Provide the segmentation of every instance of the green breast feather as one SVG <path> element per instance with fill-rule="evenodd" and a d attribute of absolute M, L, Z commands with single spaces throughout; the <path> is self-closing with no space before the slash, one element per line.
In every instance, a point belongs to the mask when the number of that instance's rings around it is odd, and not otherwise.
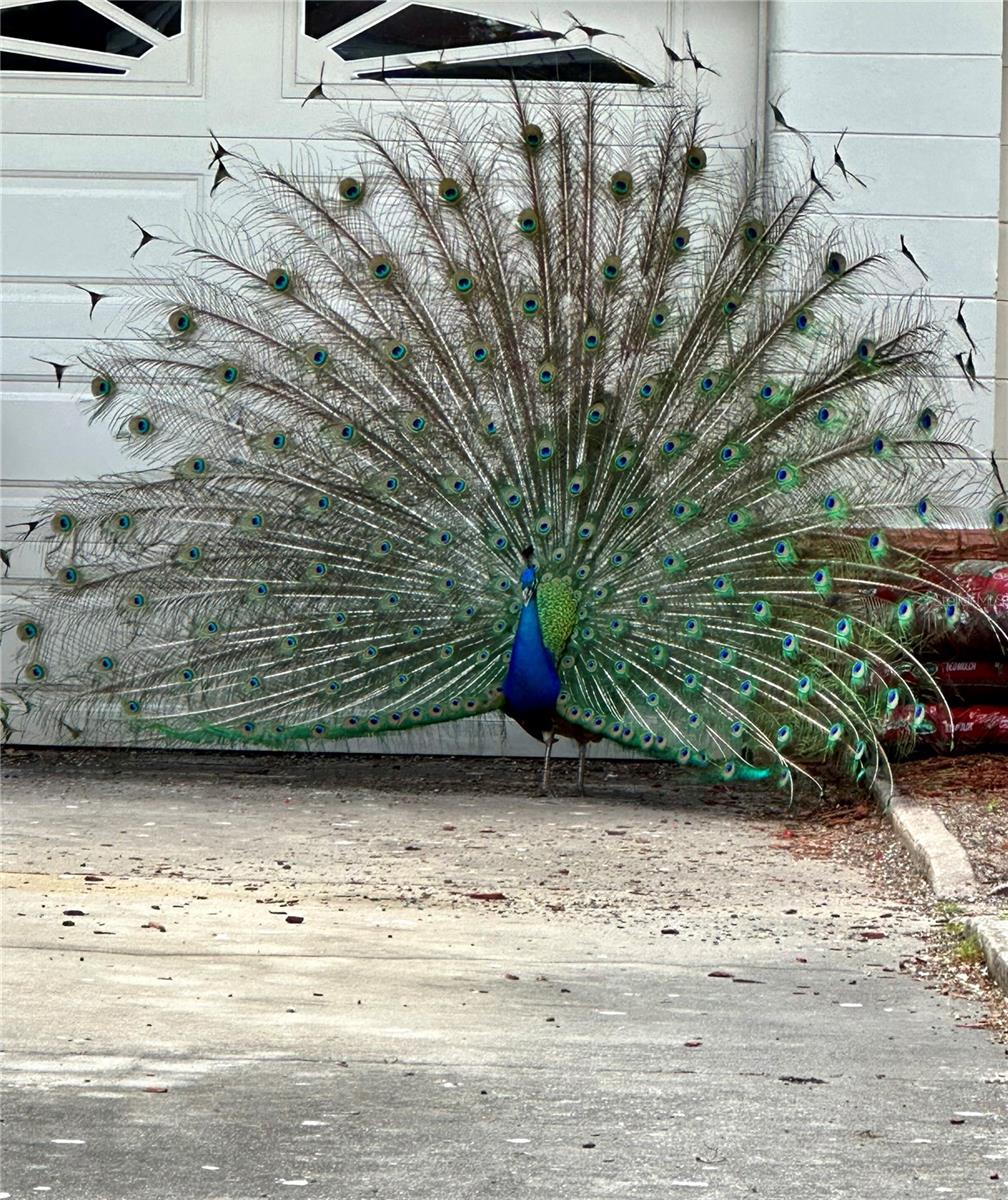
<path fill-rule="evenodd" d="M 543 581 L 536 590 L 536 600 L 544 644 L 558 661 L 574 629 L 577 617 L 577 603 L 569 580 L 564 576 Z"/>

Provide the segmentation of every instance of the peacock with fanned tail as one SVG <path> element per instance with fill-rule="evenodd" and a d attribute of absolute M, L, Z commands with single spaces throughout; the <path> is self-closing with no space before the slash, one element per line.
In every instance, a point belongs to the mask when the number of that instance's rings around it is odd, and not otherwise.
<path fill-rule="evenodd" d="M 291 747 L 406 729 L 502 709 L 549 748 L 558 734 L 584 745 L 600 738 L 732 780 L 843 772 L 866 784 L 888 768 L 879 733 L 894 724 L 909 743 L 924 710 L 901 673 L 929 678 L 914 650 L 922 561 L 886 539 L 889 526 L 1006 524 L 1004 497 L 990 509 L 987 474 L 933 378 L 936 332 L 920 299 L 885 304 L 872 294 L 886 261 L 827 220 L 825 188 L 785 167 L 758 170 L 708 146 L 698 106 L 670 91 L 536 85 L 473 113 L 446 106 L 355 129 L 360 165 L 340 180 L 314 162 L 290 173 L 230 154 L 227 187 L 245 198 L 237 217 L 202 223 L 179 249 L 171 282 L 140 280 L 141 349 L 91 351 L 93 409 L 151 469 L 78 487 L 57 499 L 45 525 L 52 586 L 16 620 L 33 719 L 99 732 L 121 723 L 177 742 Z M 951 581 L 929 582 L 942 621 L 956 622 L 966 603 Z"/>

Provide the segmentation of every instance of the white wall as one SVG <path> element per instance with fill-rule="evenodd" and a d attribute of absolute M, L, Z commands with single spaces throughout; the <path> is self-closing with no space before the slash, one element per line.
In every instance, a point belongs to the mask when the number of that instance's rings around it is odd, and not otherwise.
<path fill-rule="evenodd" d="M 995 451 L 1002 468 L 1002 475 L 1008 483 L 1008 389 L 1008 20 L 1004 20 L 1003 32 L 1001 117 L 998 290 L 997 345 L 995 436 Z"/>
<path fill-rule="evenodd" d="M 995 371 L 1002 54 L 1002 5 L 996 0 L 871 0 L 778 0 L 769 4 L 767 90 L 791 123 L 808 134 L 821 167 L 832 165 L 834 144 L 846 128 L 841 153 L 846 165 L 869 183 L 869 188 L 848 187 L 835 175 L 840 210 L 864 221 L 882 246 L 899 251 L 900 233 L 928 275 L 936 313 L 949 321 L 950 334 L 945 370 L 960 412 L 976 419 L 974 443 L 985 450 L 993 447 L 995 402 L 993 383 Z M 974 364 L 987 390 L 969 389 L 952 355 L 969 344 L 953 323 L 960 298 L 966 298 L 964 314 L 980 352 Z M 922 282 L 909 262 L 903 272 L 908 291 Z M 1002 386 L 1000 404 L 1008 397 Z"/>

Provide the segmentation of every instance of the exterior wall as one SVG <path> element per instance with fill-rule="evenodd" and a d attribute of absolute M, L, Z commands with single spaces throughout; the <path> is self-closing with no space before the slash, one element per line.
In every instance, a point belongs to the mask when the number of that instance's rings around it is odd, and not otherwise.
<path fill-rule="evenodd" d="M 1008 482 L 1008 20 L 1004 21 L 1003 33 L 1001 115 L 999 233 L 999 252 L 997 306 L 997 347 L 995 397 L 995 453 L 1001 466 L 1002 477 Z"/>
<path fill-rule="evenodd" d="M 828 180 L 838 199 L 837 211 L 860 220 L 881 246 L 899 252 L 900 233 L 927 274 L 935 312 L 950 328 L 943 369 L 960 412 L 976 419 L 974 443 L 984 450 L 993 447 L 999 194 L 999 160 L 1001 153 L 1002 5 L 995 0 L 958 0 L 940 3 L 917 0 L 873 0 L 872 4 L 834 0 L 781 0 L 769 4 L 767 97 L 778 102 L 788 121 L 808 134 L 821 171 L 832 165 L 834 144 L 846 128 L 841 152 L 846 165 L 870 184 L 867 189 L 846 185 L 837 171 Z M 980 351 L 974 356 L 977 374 L 985 389 L 970 389 L 953 356 L 970 345 L 954 324 L 960 298 L 965 299 L 964 315 Z M 923 281 L 908 261 L 888 293 L 895 297 L 914 289 Z M 1002 341 L 1008 362 L 1008 319 L 1001 315 Z M 1005 405 L 1008 385 L 1002 383 L 1000 404 Z M 1004 414 L 999 435 L 1004 446 Z"/>

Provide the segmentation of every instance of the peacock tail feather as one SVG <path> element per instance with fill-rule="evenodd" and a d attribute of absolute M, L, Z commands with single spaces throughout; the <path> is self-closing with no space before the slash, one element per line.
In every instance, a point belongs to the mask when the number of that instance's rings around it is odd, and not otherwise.
<path fill-rule="evenodd" d="M 284 746 L 415 727 L 497 709 L 522 608 L 522 557 L 536 565 L 536 618 L 561 684 L 555 710 L 567 729 L 731 777 L 772 773 L 784 784 L 817 761 L 868 782 L 885 764 L 879 730 L 922 701 L 902 679 L 908 665 L 928 680 L 913 645 L 921 560 L 888 544 L 888 527 L 973 526 L 985 519 L 987 473 L 934 377 L 937 330 L 920 298 L 885 304 L 873 293 L 891 268 L 858 235 L 829 221 L 824 191 L 785 166 L 760 171 L 715 149 L 696 105 L 663 88 L 642 92 L 559 86 L 512 93 L 496 118 L 447 106 L 354 129 L 360 165 L 342 179 L 306 155 L 293 172 L 230 156 L 242 207 L 228 222 L 205 220 L 177 250 L 171 282 L 141 279 L 132 324 L 143 331 L 140 350 L 90 349 L 92 410 L 148 469 L 60 494 L 45 524 L 51 587 L 16 619 L 23 646 L 22 682 L 38 718 L 101 730 L 120 722 L 179 741 Z M 954 622 L 966 603 L 951 579 L 929 584 Z M 899 719 L 904 741 L 913 741 L 915 714 Z M 992 523 L 1005 527 L 1003 498 Z"/>

